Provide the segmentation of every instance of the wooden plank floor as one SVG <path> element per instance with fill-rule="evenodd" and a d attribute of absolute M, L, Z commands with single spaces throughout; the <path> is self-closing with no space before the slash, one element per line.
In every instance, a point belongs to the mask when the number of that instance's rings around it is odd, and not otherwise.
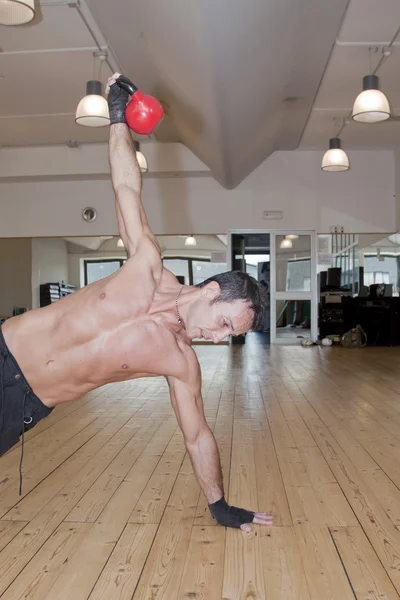
<path fill-rule="evenodd" d="M 0 459 L 0 597 L 4 600 L 192 600 L 394 600 L 400 598 L 400 348 L 374 348 L 353 351 L 335 348 L 267 347 L 250 341 L 245 346 L 196 347 L 202 365 L 205 411 L 220 448 L 226 490 L 230 502 L 274 514 L 274 526 L 270 529 L 255 527 L 251 534 L 218 526 L 212 521 L 194 474 L 170 405 L 166 383 L 162 378 L 108 385 L 72 403 L 58 408 L 26 436 L 23 495 L 18 497 L 19 445 Z"/>

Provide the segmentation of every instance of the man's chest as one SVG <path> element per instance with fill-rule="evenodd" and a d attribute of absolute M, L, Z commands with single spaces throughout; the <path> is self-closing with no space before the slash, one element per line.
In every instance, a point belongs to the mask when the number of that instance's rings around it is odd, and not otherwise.
<path fill-rule="evenodd" d="M 131 323 L 124 324 L 108 334 L 102 345 L 104 349 L 107 348 L 106 356 L 102 355 L 101 362 L 107 362 L 107 369 L 114 380 L 128 379 L 140 376 L 168 376 L 173 375 L 182 368 L 183 357 L 173 333 L 150 319 L 143 318 Z"/>

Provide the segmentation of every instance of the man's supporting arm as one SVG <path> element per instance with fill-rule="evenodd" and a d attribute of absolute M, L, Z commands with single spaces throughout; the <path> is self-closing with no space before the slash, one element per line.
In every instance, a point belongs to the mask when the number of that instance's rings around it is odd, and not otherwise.
<path fill-rule="evenodd" d="M 208 503 L 211 504 L 221 499 L 224 495 L 221 466 L 219 453 L 215 438 L 205 419 L 202 399 L 200 390 L 187 385 L 176 378 L 168 377 L 168 382 L 172 405 L 176 414 L 179 425 L 183 433 L 186 447 L 190 456 L 194 471 Z"/>
<path fill-rule="evenodd" d="M 224 497 L 221 463 L 217 446 L 214 436 L 205 419 L 203 403 L 201 392 L 201 380 L 200 367 L 193 351 L 193 355 L 189 359 L 189 363 L 187 371 L 183 378 L 167 377 L 172 404 L 180 427 L 183 433 L 185 442 L 196 476 L 208 502 L 210 511 L 219 524 L 227 527 L 240 528 L 245 531 L 251 531 L 250 523 L 265 525 L 272 525 L 273 519 L 265 513 L 255 512 L 233 506 L 228 505 Z"/>

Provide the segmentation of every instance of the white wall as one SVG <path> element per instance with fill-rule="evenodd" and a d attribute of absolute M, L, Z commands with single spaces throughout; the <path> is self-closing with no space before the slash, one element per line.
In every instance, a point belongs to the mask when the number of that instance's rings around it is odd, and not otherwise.
<path fill-rule="evenodd" d="M 69 282 L 68 263 L 67 245 L 65 241 L 61 239 L 48 239 L 32 239 L 32 308 L 36 308 L 40 306 L 40 284 L 61 281 Z"/>
<path fill-rule="evenodd" d="M 30 239 L 0 239 L 0 317 L 12 316 L 14 306 L 31 308 L 32 297 L 31 286 L 31 260 L 32 252 Z"/>
<path fill-rule="evenodd" d="M 325 173 L 320 170 L 321 153 L 313 151 L 296 151 L 292 152 L 275 152 L 235 190 L 226 190 L 210 177 L 176 177 L 144 179 L 143 201 L 149 217 L 150 224 L 156 234 L 213 233 L 224 233 L 229 229 L 314 229 L 318 232 L 328 232 L 331 225 L 343 225 L 346 232 L 392 232 L 395 221 L 395 166 L 394 153 L 390 151 L 352 152 L 352 170 L 342 173 Z M 0 183 L 0 237 L 36 236 L 117 235 L 117 229 L 112 188 L 109 180 L 94 180 L 77 181 L 17 182 Z M 98 212 L 97 221 L 87 224 L 81 217 L 81 210 L 87 206 L 94 206 Z M 283 219 L 274 221 L 263 220 L 263 210 L 283 210 Z"/>

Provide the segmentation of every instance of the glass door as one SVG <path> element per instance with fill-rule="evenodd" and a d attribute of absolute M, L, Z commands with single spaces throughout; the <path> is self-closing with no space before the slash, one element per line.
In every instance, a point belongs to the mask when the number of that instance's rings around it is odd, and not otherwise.
<path fill-rule="evenodd" d="M 317 305 L 318 301 L 315 232 L 307 231 L 281 231 L 271 233 L 270 245 L 271 249 L 271 303 L 270 307 L 271 321 L 271 343 L 282 344 L 298 344 L 304 339 L 316 340 L 318 336 L 317 329 Z"/>

